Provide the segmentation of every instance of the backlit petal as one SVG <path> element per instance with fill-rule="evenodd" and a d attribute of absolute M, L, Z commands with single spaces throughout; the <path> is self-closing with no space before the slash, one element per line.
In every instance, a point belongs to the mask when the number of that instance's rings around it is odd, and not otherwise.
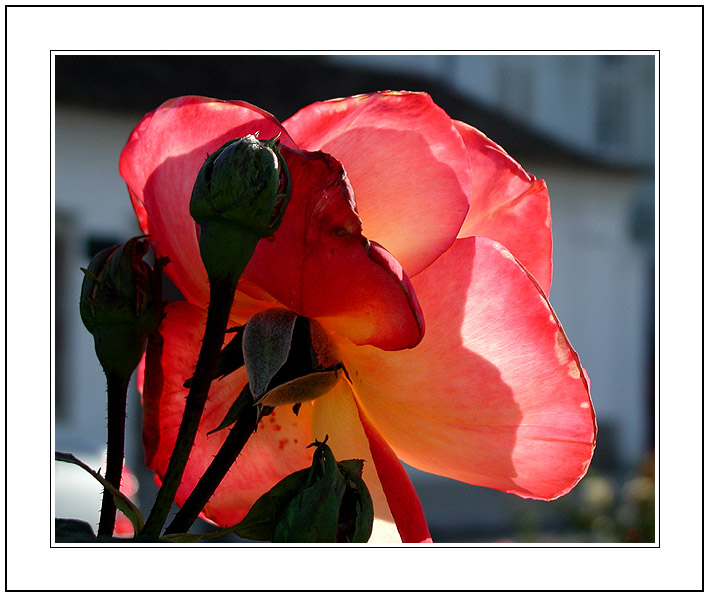
<path fill-rule="evenodd" d="M 331 157 L 321 153 L 311 154 L 283 148 L 293 180 L 293 195 L 280 228 L 274 236 L 261 242 L 239 286 L 232 318 L 241 324 L 253 313 L 281 304 L 305 316 L 323 317 L 323 324 L 346 335 L 357 344 L 368 343 L 387 349 L 397 349 L 417 344 L 423 327 L 415 296 L 400 265 L 382 249 L 369 243 L 363 236 L 347 179 L 339 163 Z M 294 144 L 271 115 L 243 102 L 225 102 L 198 97 L 184 97 L 166 103 L 145 118 L 135 129 L 121 156 L 120 171 L 128 184 L 141 227 L 149 234 L 158 255 L 167 255 L 171 261 L 165 271 L 189 301 L 204 307 L 209 301 L 209 289 L 198 246 L 196 226 L 189 213 L 189 201 L 194 179 L 206 156 L 231 138 L 259 132 L 262 139 L 279 135 L 284 144 Z"/>
<path fill-rule="evenodd" d="M 146 115 L 133 131 L 120 157 L 119 170 L 127 184 L 139 224 L 144 233 L 151 235 L 151 243 L 158 256 L 166 256 L 171 258 L 165 272 L 189 301 L 204 306 L 208 301 L 208 287 L 206 273 L 200 257 L 195 223 L 189 212 L 189 202 L 196 176 L 206 157 L 229 140 L 258 132 L 261 139 L 268 139 L 279 135 L 284 144 L 293 144 L 281 125 L 271 114 L 244 102 L 230 102 L 195 96 L 187 96 L 167 101 L 154 111 Z"/>
<path fill-rule="evenodd" d="M 365 414 L 360 411 L 359 415 L 385 496 L 403 542 L 410 543 L 431 543 L 432 540 L 421 504 L 412 483 L 397 456 Z"/>
<path fill-rule="evenodd" d="M 205 312 L 185 302 L 176 302 L 169 305 L 160 331 L 164 340 L 161 352 L 148 353 L 143 387 L 144 419 L 144 441 L 147 464 L 160 478 L 166 471 L 182 416 L 187 390 L 183 386 L 184 381 L 192 376 L 204 330 Z M 242 519 L 255 500 L 290 473 L 310 466 L 313 452 L 306 448 L 311 441 L 311 405 L 304 402 L 297 417 L 289 406 L 280 407 L 260 422 L 257 433 L 253 435 L 204 510 L 203 515 L 221 526 L 233 525 Z M 184 502 L 218 451 L 228 433 L 228 428 L 212 434 L 206 434 L 219 426 L 227 411 L 246 383 L 246 376 L 243 368 L 213 383 L 186 470 L 176 498 L 178 505 Z"/>
<path fill-rule="evenodd" d="M 427 332 L 421 344 L 412 350 L 391 353 L 341 342 L 340 349 L 363 411 L 400 458 L 415 467 L 472 484 L 486 486 L 532 498 L 552 499 L 569 491 L 586 472 L 594 450 L 596 428 L 588 387 L 578 359 L 539 286 L 503 246 L 490 240 L 478 237 L 458 240 L 444 256 L 412 281 L 427 319 Z"/>
<path fill-rule="evenodd" d="M 381 244 L 397 258 L 407 272 L 412 276 L 430 264 L 451 245 L 459 230 L 468 209 L 468 194 L 472 184 L 464 146 L 448 115 L 432 101 L 428 94 L 407 92 L 383 92 L 315 103 L 302 109 L 283 124 L 302 149 L 327 151 L 343 163 L 353 188 L 365 235 Z"/>
<path fill-rule="evenodd" d="M 304 316 L 317 318 L 326 329 L 339 332 L 358 344 L 371 344 L 390 351 L 413 346 L 420 340 L 424 325 L 416 298 L 408 278 L 399 263 L 385 250 L 375 243 L 370 243 L 361 233 L 361 225 L 353 204 L 349 184 L 340 164 L 332 156 L 319 152 L 303 152 L 284 148 L 283 153 L 292 176 L 293 193 L 280 227 L 272 237 L 262 240 L 243 275 L 243 279 L 264 290 L 284 306 Z"/>
<path fill-rule="evenodd" d="M 530 175 L 498 145 L 476 129 L 464 123 L 454 121 L 456 127 L 463 137 L 469 157 L 473 179 L 473 189 L 471 197 L 471 207 L 459 234 L 459 238 L 471 236 L 485 236 L 504 244 L 536 279 L 545 292 L 549 293 L 552 276 L 552 244 L 549 196 L 545 182 Z"/>

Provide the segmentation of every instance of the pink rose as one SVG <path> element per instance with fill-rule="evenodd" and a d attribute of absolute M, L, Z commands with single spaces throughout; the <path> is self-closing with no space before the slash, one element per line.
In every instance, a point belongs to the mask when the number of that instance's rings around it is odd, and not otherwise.
<path fill-rule="evenodd" d="M 231 325 L 240 325 L 256 313 L 272 307 L 286 308 L 319 324 L 321 348 L 341 361 L 347 373 L 323 396 L 302 404 L 297 416 L 290 405 L 280 406 L 263 420 L 202 514 L 222 527 L 240 522 L 256 499 L 291 472 L 310 466 L 312 440 L 326 437 L 337 459 L 365 459 L 364 477 L 374 501 L 376 521 L 372 541 L 431 541 L 420 503 L 399 459 L 427 472 L 532 498 L 553 499 L 568 492 L 585 475 L 595 446 L 596 426 L 586 375 L 547 299 L 552 270 L 549 198 L 544 182 L 527 174 L 510 156 L 476 129 L 453 120 L 424 93 L 382 92 L 311 104 L 283 123 L 248 103 L 187 96 L 166 102 L 139 122 L 121 155 L 120 164 L 143 233 L 149 234 L 156 254 L 171 259 L 165 271 L 187 300 L 171 303 L 161 327 L 163 346 L 149 349 L 143 381 L 144 435 L 147 463 L 159 478 L 164 474 L 176 437 L 187 391 L 182 384 L 192 375 L 203 333 L 209 289 L 198 246 L 198 230 L 188 211 L 192 185 L 205 157 L 230 139 L 258 133 L 262 140 L 279 135 L 293 182 L 292 198 L 278 232 L 260 242 L 242 277 L 234 301 Z M 214 382 L 176 501 L 183 503 L 224 440 L 227 429 L 212 434 L 247 381 L 244 368 Z"/>

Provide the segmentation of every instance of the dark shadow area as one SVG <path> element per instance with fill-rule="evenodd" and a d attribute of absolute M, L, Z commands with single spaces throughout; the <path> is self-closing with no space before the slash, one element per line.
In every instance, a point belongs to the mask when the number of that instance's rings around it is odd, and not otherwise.
<path fill-rule="evenodd" d="M 55 60 L 55 93 L 57 102 L 95 109 L 109 109 L 120 112 L 149 112 L 170 98 L 185 95 L 201 95 L 223 99 L 237 99 L 252 103 L 284 120 L 306 105 L 318 101 L 383 90 L 425 91 L 452 117 L 473 124 L 518 158 L 544 155 L 546 159 L 566 162 L 572 159 L 578 163 L 595 163 L 590 158 L 571 148 L 550 140 L 524 125 L 517 125 L 513 130 L 507 117 L 489 107 L 484 108 L 431 79 L 398 73 L 378 72 L 331 64 L 322 56 L 296 55 L 56 55 Z"/>

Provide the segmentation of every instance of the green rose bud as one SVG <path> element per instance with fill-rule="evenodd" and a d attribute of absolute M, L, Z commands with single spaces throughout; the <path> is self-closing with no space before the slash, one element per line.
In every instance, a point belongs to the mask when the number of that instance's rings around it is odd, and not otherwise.
<path fill-rule="evenodd" d="M 372 532 L 374 512 L 371 496 L 362 478 L 363 461 L 355 459 L 337 462 L 325 438 L 323 442 L 316 441 L 312 446 L 316 446 L 311 467 L 289 475 L 256 501 L 242 522 L 233 527 L 233 531 L 242 537 L 256 540 L 291 543 L 296 542 L 358 543 L 367 542 Z"/>
<path fill-rule="evenodd" d="M 190 214 L 199 223 L 215 219 L 234 223 L 252 230 L 262 238 L 276 231 L 283 215 L 285 205 L 290 195 L 290 179 L 286 165 L 278 150 L 278 140 L 260 141 L 252 135 L 230 141 L 208 157 L 197 176 L 190 203 Z"/>
<path fill-rule="evenodd" d="M 82 269 L 85 274 L 80 297 L 80 315 L 85 326 L 94 337 L 97 356 L 105 372 L 129 377 L 138 364 L 143 353 L 146 339 L 157 330 L 163 316 L 163 308 L 161 282 L 162 269 L 167 261 L 161 258 L 152 269 L 143 259 L 148 249 L 148 242 L 140 237 L 136 237 L 123 244 L 108 248 L 98 253 L 90 263 L 88 269 Z"/>
<path fill-rule="evenodd" d="M 306 480 L 286 506 L 277 516 L 274 531 L 273 542 L 281 543 L 304 542 L 335 542 L 337 538 L 338 516 L 345 492 L 346 482 L 330 449 L 325 442 L 316 444 L 313 461 Z"/>
<path fill-rule="evenodd" d="M 208 157 L 197 175 L 190 202 L 190 214 L 200 227 L 200 252 L 209 276 L 220 279 L 230 279 L 240 274 L 253 253 L 259 239 L 271 235 L 278 229 L 291 193 L 291 180 L 286 163 L 279 151 L 279 143 L 277 139 L 262 141 L 251 135 L 228 142 Z"/>

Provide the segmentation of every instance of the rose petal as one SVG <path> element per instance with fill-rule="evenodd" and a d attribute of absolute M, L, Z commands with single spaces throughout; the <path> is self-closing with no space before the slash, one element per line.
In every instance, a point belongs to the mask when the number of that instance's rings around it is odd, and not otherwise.
<path fill-rule="evenodd" d="M 396 455 L 391 448 L 382 437 L 363 411 L 359 409 L 359 417 L 366 435 L 375 466 L 391 511 L 403 542 L 408 543 L 432 543 L 431 537 L 421 504 L 411 481 Z"/>
<path fill-rule="evenodd" d="M 329 327 L 346 333 L 356 343 L 372 343 L 383 348 L 398 349 L 415 345 L 421 336 L 423 324 L 406 276 L 399 265 L 379 248 L 373 249 L 361 234 L 361 226 L 353 205 L 349 186 L 341 166 L 332 158 L 321 153 L 309 154 L 283 149 L 293 178 L 293 195 L 280 229 L 271 241 L 262 241 L 239 286 L 233 317 L 240 324 L 255 312 L 281 304 L 306 316 L 322 316 Z M 199 250 L 194 222 L 189 214 L 189 200 L 194 179 L 206 156 L 229 139 L 259 131 L 263 139 L 280 134 L 283 141 L 294 144 L 272 116 L 248 104 L 237 102 L 224 102 L 198 97 L 185 97 L 168 102 L 146 117 L 135 129 L 121 157 L 120 170 L 127 182 L 143 230 L 151 235 L 157 255 L 168 255 L 171 261 L 165 271 L 190 302 L 206 307 L 209 299 L 209 289 Z M 385 319 L 389 325 L 379 325 Z"/>
<path fill-rule="evenodd" d="M 277 409 L 260 422 L 258 432 L 253 435 L 204 510 L 203 515 L 221 526 L 228 526 L 239 522 L 258 498 L 290 473 L 310 466 L 312 452 L 306 449 L 312 438 L 310 428 L 312 405 L 304 402 L 297 417 L 289 406 Z M 144 435 L 147 465 L 160 477 L 165 473 L 174 446 L 188 390 L 183 387 L 184 380 L 192 376 L 204 330 L 205 311 L 184 301 L 168 304 L 167 313 L 160 330 L 164 339 L 162 354 L 148 355 L 144 385 Z M 207 435 L 217 427 L 247 381 L 243 367 L 228 376 L 213 382 L 194 445 L 176 499 L 180 505 L 185 501 L 221 446 L 229 429 Z M 154 360 L 157 355 L 161 367 L 156 369 Z"/>
<path fill-rule="evenodd" d="M 448 115 L 436 105 L 426 93 L 398 92 L 382 92 L 311 104 L 286 121 L 284 125 L 302 149 L 327 151 L 343 163 L 353 188 L 365 236 L 379 242 L 393 254 L 411 276 L 425 268 L 450 246 L 458 232 L 468 209 L 468 194 L 472 184 L 464 146 Z"/>
<path fill-rule="evenodd" d="M 368 242 L 361 234 L 361 224 L 355 212 L 347 179 L 339 162 L 329 155 L 319 152 L 304 152 L 284 148 L 283 153 L 292 176 L 292 196 L 280 227 L 273 236 L 260 242 L 242 278 L 264 290 L 284 306 L 304 316 L 317 318 L 326 329 L 339 332 L 358 344 L 372 344 L 388 351 L 415 346 L 423 332 L 423 319 L 409 280 L 397 261 L 377 244 Z"/>
<path fill-rule="evenodd" d="M 409 351 L 391 352 L 339 343 L 345 364 L 363 410 L 398 456 L 413 467 L 473 484 L 487 486 L 526 497 L 552 499 L 569 491 L 586 472 L 595 446 L 596 427 L 589 392 L 580 364 L 540 287 L 502 245 L 488 239 L 478 237 L 458 240 L 446 254 L 412 281 L 427 317 L 427 333 L 419 346 Z"/>
<path fill-rule="evenodd" d="M 552 277 L 552 243 L 549 194 L 545 182 L 530 175 L 498 145 L 476 129 L 462 122 L 453 122 L 463 138 L 469 157 L 473 179 L 473 191 L 471 197 L 471 207 L 457 237 L 483 236 L 493 239 L 505 245 L 536 279 L 545 292 L 549 293 Z"/>
<path fill-rule="evenodd" d="M 189 213 L 189 203 L 195 178 L 206 157 L 230 139 L 258 133 L 261 139 L 268 139 L 279 135 L 284 144 L 294 143 L 277 120 L 265 111 L 244 102 L 231 102 L 196 96 L 186 96 L 167 101 L 154 111 L 145 116 L 132 133 L 120 157 L 119 170 L 127 185 L 140 226 L 144 233 L 151 235 L 151 242 L 157 255 L 171 258 L 165 272 L 187 299 L 199 305 L 206 305 L 208 301 L 208 286 L 206 273 L 200 257 L 195 224 Z"/>
<path fill-rule="evenodd" d="M 207 518 L 224 527 L 235 524 L 243 518 L 256 500 L 284 478 L 295 471 L 310 467 L 312 459 L 312 450 L 305 448 L 310 444 L 311 438 L 310 430 L 312 407 L 311 403 L 303 403 L 297 416 L 290 406 L 276 407 L 273 413 L 263 418 L 259 424 L 257 433 L 253 435 L 205 508 L 204 514 Z M 205 451 L 203 461 L 210 455 L 209 451 Z M 220 411 L 220 415 L 214 421 L 224 416 L 225 411 Z"/>

